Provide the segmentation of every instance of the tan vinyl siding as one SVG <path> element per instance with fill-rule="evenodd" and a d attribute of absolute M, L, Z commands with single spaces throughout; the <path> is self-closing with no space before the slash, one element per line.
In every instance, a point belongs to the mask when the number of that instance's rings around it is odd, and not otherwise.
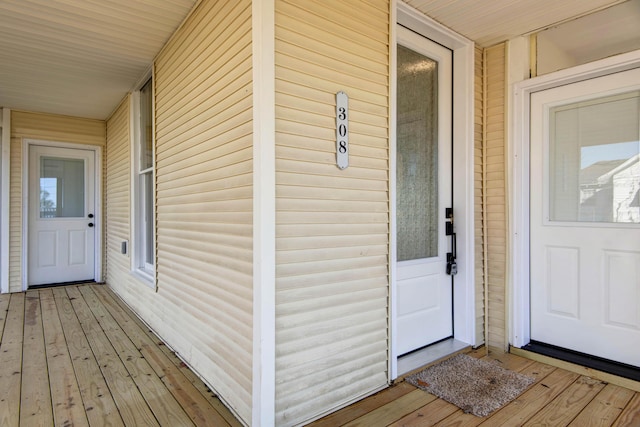
<path fill-rule="evenodd" d="M 250 423 L 252 402 L 252 269 L 252 168 L 251 1 L 223 1 L 203 0 L 155 60 L 156 202 L 157 292 L 130 270 L 130 256 L 119 253 L 121 241 L 132 239 L 130 227 L 131 153 L 128 98 L 108 121 L 108 146 L 107 209 L 109 213 L 108 266 L 108 284 L 186 361 L 245 422 Z"/>
<path fill-rule="evenodd" d="M 485 277 L 485 270 L 484 265 L 485 259 L 484 200 L 483 157 L 484 146 L 483 142 L 484 132 L 484 102 L 483 89 L 484 85 L 483 52 L 481 48 L 475 48 L 474 79 L 474 192 L 475 196 L 474 203 L 474 212 L 475 224 L 474 228 L 475 244 L 475 283 L 476 341 L 478 345 L 484 343 L 485 309 L 484 293 Z"/>
<path fill-rule="evenodd" d="M 276 205 L 276 425 L 294 425 L 374 391 L 387 383 L 387 330 L 389 211 L 388 188 L 389 5 L 387 1 L 366 2 L 318 1 L 301 2 L 276 0 Z M 350 166 L 345 170 L 338 169 L 335 163 L 335 93 L 341 90 L 349 94 L 350 122 Z"/>
<path fill-rule="evenodd" d="M 485 91 L 486 89 L 485 133 L 486 139 L 484 171 L 486 181 L 485 186 L 485 213 L 487 240 L 486 254 L 488 301 L 488 345 L 502 349 L 507 348 L 506 323 L 506 259 L 507 225 L 506 190 L 505 128 L 505 94 L 506 90 L 505 75 L 505 43 L 486 49 L 484 66 L 486 75 Z"/>
<path fill-rule="evenodd" d="M 105 121 L 29 112 L 11 111 L 11 156 L 10 186 L 9 279 L 9 292 L 18 292 L 22 290 L 22 256 L 23 250 L 22 246 L 23 212 L 22 201 L 23 183 L 23 139 L 29 139 L 101 146 L 105 145 Z"/>
<path fill-rule="evenodd" d="M 106 174 L 105 183 L 106 238 L 105 242 L 106 252 L 106 283 L 122 286 L 129 281 L 130 255 L 121 253 L 121 246 L 124 241 L 128 242 L 130 248 L 130 220 L 131 174 L 130 112 L 130 97 L 127 96 L 113 114 L 107 122 Z"/>
<path fill-rule="evenodd" d="M 246 422 L 251 421 L 252 365 L 253 235 L 252 112 L 251 0 L 205 1 L 201 2 L 184 25 L 155 60 L 156 116 L 157 254 L 158 296 L 165 305 L 163 314 L 170 324 L 171 334 L 181 334 L 190 344 L 186 347 L 177 346 L 178 351 Z"/>

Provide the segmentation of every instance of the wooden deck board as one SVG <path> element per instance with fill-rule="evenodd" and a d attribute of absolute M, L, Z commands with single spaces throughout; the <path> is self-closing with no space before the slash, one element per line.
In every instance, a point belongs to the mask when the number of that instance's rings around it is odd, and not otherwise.
<path fill-rule="evenodd" d="M 604 425 L 611 425 L 620 415 L 625 406 L 627 406 L 633 397 L 634 393 L 630 390 L 609 383 L 584 409 L 571 423 L 570 426 L 577 427 L 594 427 Z"/>
<path fill-rule="evenodd" d="M 401 382 L 356 403 L 333 413 L 313 423 L 313 427 L 331 427 L 337 425 L 341 425 L 354 420 L 387 404 L 396 400 L 415 389 L 411 384 Z"/>
<path fill-rule="evenodd" d="M 150 426 L 159 425 L 152 412 L 108 338 L 104 332 L 77 288 L 67 288 L 67 292 L 85 334 L 100 367 L 101 371 L 121 415 L 125 425 L 146 425 Z"/>
<path fill-rule="evenodd" d="M 90 287 L 80 287 L 80 292 L 89 306 L 106 336 L 117 353 L 123 364 L 157 420 L 161 426 L 194 426 L 180 404 L 176 401 L 135 345 L 129 336 L 125 334 L 106 308 L 100 303 Z"/>
<path fill-rule="evenodd" d="M 214 394 L 110 289 L 103 285 L 79 285 L 36 290 L 0 296 L 0 425 L 9 427 L 30 426 L 121 426 L 184 425 L 238 427 L 242 425 Z M 640 394 L 634 386 L 608 384 L 585 375 L 511 354 L 487 352 L 482 349 L 469 352 L 471 356 L 493 361 L 503 367 L 533 376 L 537 381 L 516 399 L 486 418 L 466 414 L 456 407 L 401 380 L 390 387 L 312 423 L 312 427 L 355 426 L 489 426 L 520 426 L 527 425 L 640 427 Z"/>
<path fill-rule="evenodd" d="M 53 424 L 53 416 L 48 371 L 44 341 L 44 336 L 39 296 L 37 291 L 27 291 L 25 301 L 24 334 L 22 365 L 22 381 L 20 407 L 20 424 L 27 426 L 44 426 Z"/>
<path fill-rule="evenodd" d="M 421 427 L 432 426 L 449 416 L 458 410 L 458 407 L 441 399 L 437 399 L 424 406 L 393 423 L 389 426 L 398 427 Z"/>
<path fill-rule="evenodd" d="M 242 425 L 197 376 L 172 352 L 104 285 L 71 285 L 0 295 L 0 425 L 9 427 L 28 426 L 195 426 L 238 427 Z"/>
<path fill-rule="evenodd" d="M 634 426 L 640 426 L 640 393 L 635 392 L 634 396 L 627 406 L 623 409 L 620 415 L 613 424 L 613 427 Z"/>
<path fill-rule="evenodd" d="M 39 291 L 42 316 L 48 370 L 54 419 L 56 425 L 71 425 L 79 427 L 89 425 L 85 410 L 82 404 L 82 398 L 75 375 L 69 352 L 53 295 L 50 289 Z"/>
<path fill-rule="evenodd" d="M 606 385 L 600 381 L 586 377 L 581 377 L 568 387 L 552 402 L 536 413 L 524 426 L 557 425 L 568 425 L 592 400 Z"/>
<path fill-rule="evenodd" d="M 11 295 L 6 318 L 4 331 L 2 337 L 0 356 L 0 391 L 0 425 L 5 426 L 15 426 L 19 425 L 20 410 L 20 395 L 22 375 L 22 355 L 23 341 L 25 293 Z"/>
<path fill-rule="evenodd" d="M 107 425 L 115 427 L 124 427 L 124 424 L 95 357 L 66 292 L 64 288 L 55 288 L 53 293 L 58 313 L 64 332 L 75 375 L 82 398 L 83 406 L 90 425 L 95 426 Z"/>
<path fill-rule="evenodd" d="M 640 393 L 620 387 L 611 385 L 572 372 L 518 356 L 504 353 L 491 353 L 486 357 L 483 352 L 471 351 L 470 356 L 495 360 L 502 366 L 534 377 L 536 381 L 523 394 L 502 408 L 483 418 L 468 414 L 448 403 L 423 392 L 430 401 L 412 411 L 408 411 L 415 403 L 419 390 L 407 383 L 400 383 L 369 398 L 334 413 L 311 424 L 312 427 L 359 425 L 380 426 L 440 426 L 455 427 L 544 425 L 556 427 L 597 425 L 603 427 L 611 426 L 640 427 Z M 371 412 L 355 419 L 349 415 L 353 408 L 368 407 Z M 402 396 L 391 396 L 393 389 L 405 384 Z M 375 398 L 376 402 L 386 402 L 381 405 L 367 402 Z M 403 402 L 407 395 L 412 397 L 411 402 Z"/>
<path fill-rule="evenodd" d="M 156 374 L 162 381 L 168 390 L 187 413 L 196 426 L 218 426 L 222 427 L 229 426 L 228 422 L 209 404 L 205 398 L 158 346 L 140 327 L 125 310 L 121 307 L 105 292 L 104 287 L 94 286 L 92 289 L 101 302 L 109 311 L 124 333 L 128 336 Z"/>
<path fill-rule="evenodd" d="M 132 314 L 126 304 L 110 289 L 104 286 L 96 285 L 94 288 L 98 289 L 102 294 L 109 297 L 112 302 L 126 312 L 131 313 L 130 318 L 151 341 L 157 345 L 156 349 L 161 351 L 165 356 L 185 377 L 201 394 L 212 408 L 218 412 L 231 427 L 241 427 L 242 425 L 232 413 L 195 373 L 167 346 L 134 314 Z"/>
<path fill-rule="evenodd" d="M 374 410 L 344 425 L 350 427 L 367 427 L 375 425 L 388 425 L 435 400 L 436 397 L 419 389 L 415 389 L 393 401 Z"/>

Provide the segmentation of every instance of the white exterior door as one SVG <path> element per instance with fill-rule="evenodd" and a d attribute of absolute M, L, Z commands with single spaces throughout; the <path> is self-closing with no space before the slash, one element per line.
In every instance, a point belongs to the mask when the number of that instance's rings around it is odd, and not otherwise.
<path fill-rule="evenodd" d="M 61 148 L 31 145 L 29 155 L 29 195 L 28 285 L 46 284 L 93 280 L 95 276 L 95 214 L 95 152 L 90 150 Z"/>
<path fill-rule="evenodd" d="M 411 31 L 398 26 L 397 74 L 396 197 L 396 279 L 397 293 L 397 354 L 402 355 L 453 335 L 452 288 L 452 277 L 446 274 L 449 243 L 445 231 L 445 209 L 452 207 L 451 158 L 452 145 L 451 132 L 451 94 L 452 52 Z"/>
<path fill-rule="evenodd" d="M 531 340 L 635 366 L 640 367 L 640 86 L 640 68 L 538 92 L 531 95 L 530 239 Z"/>

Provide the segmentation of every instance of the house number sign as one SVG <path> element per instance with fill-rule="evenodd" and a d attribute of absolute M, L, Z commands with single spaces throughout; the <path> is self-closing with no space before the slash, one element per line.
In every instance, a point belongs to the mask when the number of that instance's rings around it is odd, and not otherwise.
<path fill-rule="evenodd" d="M 348 97 L 346 93 L 340 90 L 336 95 L 336 160 L 338 168 L 342 169 L 346 169 L 349 164 L 348 124 L 348 117 L 349 113 L 348 106 Z"/>

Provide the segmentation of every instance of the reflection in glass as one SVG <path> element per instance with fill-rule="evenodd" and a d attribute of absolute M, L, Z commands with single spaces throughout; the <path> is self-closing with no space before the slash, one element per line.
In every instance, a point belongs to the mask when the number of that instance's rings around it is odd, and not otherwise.
<path fill-rule="evenodd" d="M 152 80 L 150 80 L 140 89 L 140 170 L 143 171 L 152 167 L 153 165 L 153 126 L 152 115 L 153 111 L 152 104 L 153 100 L 152 93 Z"/>
<path fill-rule="evenodd" d="M 154 265 L 154 241 L 155 243 L 154 234 L 154 220 L 153 201 L 154 195 L 153 188 L 153 175 L 150 171 L 146 173 L 141 175 L 140 178 L 143 182 L 141 186 L 144 190 L 143 198 L 144 196 L 144 213 L 143 218 L 145 230 L 147 238 L 145 241 L 145 264 Z"/>
<path fill-rule="evenodd" d="M 397 260 L 401 261 L 438 256 L 438 123 L 437 62 L 398 44 L 397 112 Z"/>
<path fill-rule="evenodd" d="M 40 218 L 53 218 L 84 217 L 85 203 L 84 168 L 84 160 L 46 157 L 42 157 L 40 161 Z"/>
<path fill-rule="evenodd" d="M 555 107 L 550 110 L 550 151 L 549 155 L 550 203 L 550 221 L 563 221 L 627 223 L 640 223 L 640 90 L 628 93 Z"/>

